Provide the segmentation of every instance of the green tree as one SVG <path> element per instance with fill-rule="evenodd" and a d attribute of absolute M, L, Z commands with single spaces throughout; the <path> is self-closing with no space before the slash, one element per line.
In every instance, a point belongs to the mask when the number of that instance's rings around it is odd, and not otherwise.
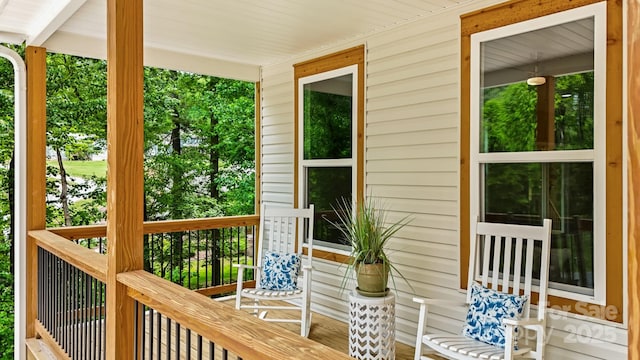
<path fill-rule="evenodd" d="M 95 223 L 105 218 L 104 212 L 99 210 L 104 204 L 104 176 L 87 179 L 71 179 L 65 169 L 64 160 L 88 160 L 91 156 L 104 150 L 106 142 L 106 65 L 104 61 L 78 57 L 62 54 L 47 54 L 47 145 L 55 154 L 57 169 L 52 166 L 48 167 L 48 176 L 56 181 L 49 182 L 48 192 L 58 199 L 58 204 L 49 204 L 48 225 L 83 225 Z M 80 203 L 73 203 L 72 198 L 85 199 Z"/>

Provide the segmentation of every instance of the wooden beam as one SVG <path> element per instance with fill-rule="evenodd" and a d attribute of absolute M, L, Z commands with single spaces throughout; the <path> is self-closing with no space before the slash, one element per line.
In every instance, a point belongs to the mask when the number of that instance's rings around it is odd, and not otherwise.
<path fill-rule="evenodd" d="M 635 325 L 640 324 L 640 195 L 640 98 L 636 95 L 640 93 L 640 34 L 637 30 L 640 26 L 640 0 L 629 0 L 628 4 L 627 39 L 627 61 L 628 89 L 627 94 L 628 102 L 627 106 L 628 118 L 628 164 L 628 251 L 628 322 L 628 360 L 640 360 L 640 352 L 632 350 L 640 348 L 640 329 Z"/>
<path fill-rule="evenodd" d="M 40 230 L 45 228 L 46 224 L 46 126 L 46 49 L 28 46 L 25 51 L 27 71 L 27 187 L 27 230 Z M 37 247 L 34 241 L 28 237 L 24 239 L 16 239 L 16 241 L 27 241 L 26 252 L 27 269 L 26 274 L 27 293 L 26 302 L 26 338 L 35 337 L 35 324 L 37 316 Z"/>
<path fill-rule="evenodd" d="M 37 23 L 29 35 L 26 41 L 27 44 L 35 46 L 40 46 L 81 7 L 82 7 L 87 0 L 69 0 L 65 1 L 56 1 L 50 2 L 50 5 L 46 12 Z"/>
<path fill-rule="evenodd" d="M 106 341 L 107 359 L 113 360 L 131 358 L 134 353 L 134 300 L 128 296 L 126 286 L 118 283 L 116 274 L 143 268 L 143 159 L 143 0 L 107 0 L 107 96 L 108 100 L 107 115 L 107 161 L 108 165 L 107 178 L 107 260 Z"/>

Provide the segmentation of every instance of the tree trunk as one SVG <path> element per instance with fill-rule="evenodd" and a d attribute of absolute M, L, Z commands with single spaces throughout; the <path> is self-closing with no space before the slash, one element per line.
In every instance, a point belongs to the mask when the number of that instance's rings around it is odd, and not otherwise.
<path fill-rule="evenodd" d="M 172 182 L 171 186 L 172 200 L 172 219 L 183 219 L 183 209 L 182 209 L 184 193 L 182 176 L 183 174 L 183 168 L 180 166 L 181 162 L 173 160 L 171 172 Z M 178 273 L 178 280 L 181 285 L 183 282 L 183 246 L 182 233 L 171 233 L 171 249 L 170 262 L 172 262 L 172 269 L 177 267 Z M 179 158 L 181 154 L 181 130 L 180 117 L 173 117 L 174 127 L 172 130 L 171 137 L 173 156 Z M 173 281 L 174 272 L 172 270 L 170 275 Z M 178 113 L 176 108 L 175 113 Z"/>
<path fill-rule="evenodd" d="M 219 192 L 217 184 L 217 179 L 219 171 L 219 155 L 218 151 L 219 139 L 216 128 L 218 124 L 218 120 L 213 113 L 210 120 L 211 135 L 210 138 L 210 181 L 210 194 L 211 198 L 218 199 L 219 197 Z"/>
<path fill-rule="evenodd" d="M 219 122 L 213 113 L 210 120 L 210 129 L 211 133 L 209 150 L 210 148 L 210 196 L 214 199 L 219 199 L 219 190 L 217 184 L 217 179 L 219 172 L 219 151 L 218 153 L 219 137 L 216 128 Z M 212 229 L 212 236 L 213 243 L 212 254 L 212 278 L 214 286 L 222 284 L 222 270 L 220 264 L 220 260 L 223 255 L 221 252 L 221 246 L 218 245 L 221 242 L 220 229 Z"/>
<path fill-rule="evenodd" d="M 68 198 L 68 187 L 67 176 L 66 171 L 63 164 L 61 152 L 59 148 L 56 148 L 56 155 L 60 173 L 61 189 L 60 197 L 59 199 L 62 205 L 64 221 L 66 226 L 72 226 L 71 221 L 69 209 Z"/>

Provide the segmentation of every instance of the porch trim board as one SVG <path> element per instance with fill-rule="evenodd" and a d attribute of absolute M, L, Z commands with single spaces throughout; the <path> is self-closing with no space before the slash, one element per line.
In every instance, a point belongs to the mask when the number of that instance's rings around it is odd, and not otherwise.
<path fill-rule="evenodd" d="M 640 138 L 640 98 L 636 95 L 640 93 L 640 34 L 638 30 L 640 26 L 640 0 L 629 0 L 627 11 L 628 15 L 627 28 L 627 75 L 628 87 L 627 96 L 628 132 L 627 145 L 628 157 L 627 161 L 628 177 L 627 189 L 628 193 L 628 255 L 628 324 L 640 324 L 640 318 L 640 263 Z M 628 347 L 637 351 L 629 351 L 628 358 L 632 360 L 640 360 L 640 352 L 636 350 L 640 348 L 640 329 L 636 326 L 629 326 L 628 335 Z"/>

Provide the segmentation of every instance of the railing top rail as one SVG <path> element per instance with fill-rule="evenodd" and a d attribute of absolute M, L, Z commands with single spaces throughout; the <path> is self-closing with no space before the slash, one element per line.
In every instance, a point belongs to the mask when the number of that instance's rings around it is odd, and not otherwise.
<path fill-rule="evenodd" d="M 118 274 L 117 280 L 128 287 L 128 295 L 142 303 L 156 310 L 206 338 L 246 359 L 302 359 L 307 360 L 352 359 L 347 355 L 286 330 L 281 327 L 258 319 L 247 313 L 235 310 L 228 305 L 215 301 L 141 270 Z"/>
<path fill-rule="evenodd" d="M 28 236 L 33 238 L 38 246 L 48 251 L 75 267 L 101 281 L 106 283 L 107 263 L 107 257 L 94 251 L 68 241 L 67 239 L 47 230 L 33 230 L 28 232 Z"/>
<path fill-rule="evenodd" d="M 247 215 L 243 216 L 236 216 L 212 218 L 154 221 L 150 221 L 144 222 L 144 234 L 151 234 L 172 232 L 196 230 L 215 229 L 242 226 L 253 226 L 259 224 L 259 215 Z M 102 237 L 106 237 L 106 225 L 89 225 L 85 226 L 77 226 L 48 228 L 47 230 L 52 232 L 67 239 L 72 240 Z"/>

